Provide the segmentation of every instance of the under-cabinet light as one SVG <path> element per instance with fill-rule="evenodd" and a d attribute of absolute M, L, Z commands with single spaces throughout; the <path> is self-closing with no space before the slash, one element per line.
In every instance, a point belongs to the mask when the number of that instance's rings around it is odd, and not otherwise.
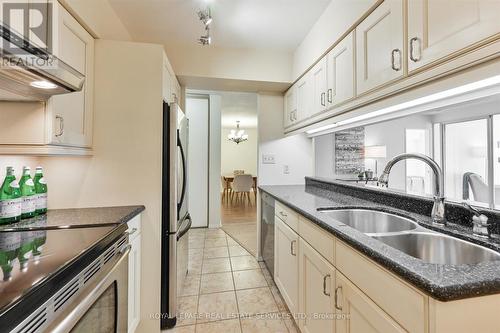
<path fill-rule="evenodd" d="M 31 86 L 36 88 L 43 89 L 53 89 L 57 88 L 57 85 L 53 83 L 46 81 L 42 80 L 40 81 L 34 81 L 30 83 Z"/>
<path fill-rule="evenodd" d="M 411 108 L 417 106 L 429 103 L 459 95 L 492 86 L 500 83 L 500 74 L 489 78 L 454 88 L 433 94 L 413 100 L 392 106 L 368 113 L 344 120 L 339 121 L 333 124 L 320 127 L 312 130 L 306 131 L 307 134 L 312 134 L 336 127 L 354 123 L 364 120 Z"/>

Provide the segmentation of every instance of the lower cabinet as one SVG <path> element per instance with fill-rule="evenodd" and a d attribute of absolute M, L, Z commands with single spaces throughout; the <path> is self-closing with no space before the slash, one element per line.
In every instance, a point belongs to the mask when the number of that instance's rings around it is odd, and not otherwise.
<path fill-rule="evenodd" d="M 298 242 L 299 238 L 297 234 L 283 222 L 278 218 L 276 216 L 275 229 L 275 269 L 274 276 L 275 282 L 289 308 L 290 312 L 294 314 L 298 312 L 298 278 L 299 274 L 298 265 Z"/>
<path fill-rule="evenodd" d="M 128 333 L 134 333 L 140 321 L 140 311 L 141 269 L 141 241 L 140 228 L 135 226 L 134 224 L 140 224 L 140 219 L 136 218 L 129 223 L 129 240 L 131 247 L 129 255 L 128 287 Z"/>
<path fill-rule="evenodd" d="M 298 324 L 302 333 L 326 333 L 335 332 L 335 322 L 334 318 L 335 314 L 334 294 L 335 286 L 335 270 L 333 266 L 305 241 L 299 238 L 299 312 L 303 317 L 298 319 Z"/>
<path fill-rule="evenodd" d="M 335 320 L 336 330 L 337 333 L 384 333 L 407 332 L 360 290 L 345 277 L 341 273 L 337 271 L 336 276 L 335 292 L 336 302 L 335 307 L 337 311 L 337 320 Z"/>

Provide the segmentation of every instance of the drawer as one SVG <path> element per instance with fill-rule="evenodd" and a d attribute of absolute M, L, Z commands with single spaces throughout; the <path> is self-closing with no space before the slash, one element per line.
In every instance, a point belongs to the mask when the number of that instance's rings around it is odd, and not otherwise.
<path fill-rule="evenodd" d="M 362 255 L 347 245 L 337 240 L 335 247 L 335 259 L 337 269 L 382 309 L 394 319 L 406 330 L 410 332 L 426 332 L 426 328 L 428 308 L 428 297 L 377 264 Z"/>
<path fill-rule="evenodd" d="M 296 232 L 298 231 L 298 224 L 299 216 L 296 212 L 282 204 L 276 201 L 275 204 L 275 215 L 288 225 L 290 228 Z"/>
<path fill-rule="evenodd" d="M 130 242 L 132 240 L 141 233 L 141 215 L 139 214 L 127 222 L 128 230 L 129 234 L 129 238 Z"/>
<path fill-rule="evenodd" d="M 334 252 L 335 248 L 335 238 L 330 234 L 312 222 L 300 216 L 299 218 L 298 231 L 299 235 L 306 241 L 318 252 L 333 265 L 335 264 L 334 260 L 335 260 Z"/>

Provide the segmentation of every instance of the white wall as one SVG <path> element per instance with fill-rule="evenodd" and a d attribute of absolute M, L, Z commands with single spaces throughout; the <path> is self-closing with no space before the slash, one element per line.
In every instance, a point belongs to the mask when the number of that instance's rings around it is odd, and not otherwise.
<path fill-rule="evenodd" d="M 304 39 L 297 48 L 293 54 L 292 75 L 293 81 L 304 72 L 311 65 L 348 30 L 354 22 L 360 18 L 377 0 L 332 0 L 321 16 Z"/>
<path fill-rule="evenodd" d="M 209 228 L 216 228 L 220 227 L 221 223 L 220 209 L 221 205 L 220 187 L 221 163 L 221 147 L 220 143 L 221 127 L 221 95 L 210 94 L 210 130 L 209 161 Z"/>
<path fill-rule="evenodd" d="M 302 134 L 287 137 L 283 137 L 283 97 L 278 95 L 260 93 L 258 97 L 259 137 L 259 150 L 258 181 L 259 185 L 304 184 L 304 176 L 313 176 L 313 148 L 311 139 Z M 275 158 L 275 164 L 262 164 L 262 155 L 265 154 L 272 154 Z M 289 174 L 283 173 L 286 165 L 289 169 Z"/>
<path fill-rule="evenodd" d="M 186 98 L 186 115 L 189 120 L 188 167 L 188 191 L 189 209 L 192 219 L 193 227 L 208 227 L 209 171 L 209 141 L 206 140 L 209 138 L 209 96 L 202 97 L 204 98 L 190 97 Z"/>
<path fill-rule="evenodd" d="M 231 130 L 230 128 L 223 128 L 221 134 L 221 175 L 232 174 L 234 170 L 245 170 L 245 173 L 257 175 L 257 165 L 258 131 L 254 128 L 242 128 L 249 136 L 248 140 L 239 144 L 229 141 L 227 137 Z"/>

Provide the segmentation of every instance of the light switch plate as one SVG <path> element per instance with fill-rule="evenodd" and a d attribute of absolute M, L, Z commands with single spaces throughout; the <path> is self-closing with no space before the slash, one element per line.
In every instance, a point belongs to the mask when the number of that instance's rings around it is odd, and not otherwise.
<path fill-rule="evenodd" d="M 290 169 L 289 165 L 284 165 L 283 168 L 283 173 L 286 174 L 290 174 Z"/>
<path fill-rule="evenodd" d="M 275 159 L 275 155 L 273 154 L 263 154 L 262 157 L 262 163 L 265 164 L 274 164 L 276 163 Z"/>

